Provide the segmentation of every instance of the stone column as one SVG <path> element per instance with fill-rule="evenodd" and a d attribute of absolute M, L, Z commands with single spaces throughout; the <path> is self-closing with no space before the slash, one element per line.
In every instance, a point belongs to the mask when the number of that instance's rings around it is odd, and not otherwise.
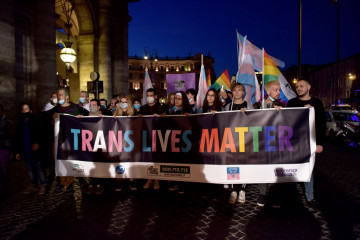
<path fill-rule="evenodd" d="M 80 82 L 76 84 L 77 83 L 71 83 L 71 96 L 77 99 L 78 100 L 79 95 L 80 91 L 87 91 L 87 81 L 91 81 L 90 78 L 90 73 L 95 70 L 94 67 L 94 36 L 93 34 L 89 34 L 87 35 L 82 35 L 78 36 L 77 42 L 78 44 L 78 53 L 77 53 L 79 72 L 79 76 Z"/>
<path fill-rule="evenodd" d="M 14 11 L 15 11 L 14 4 L 14 0 L 4 0 L 0 9 L 0 46 L 1 44 L 0 51 L 0 102 L 4 107 L 4 114 L 10 119 L 15 122 L 17 114 L 16 109 L 17 109 L 16 102 L 16 94 L 15 59 L 15 34 Z"/>
<path fill-rule="evenodd" d="M 31 98 L 33 105 L 34 111 L 37 112 L 41 111 L 44 106 L 49 99 L 51 94 L 57 87 L 56 64 L 56 43 L 55 20 L 55 0 L 38 0 L 34 3 L 33 26 L 33 41 L 31 45 L 34 47 L 34 58 L 35 62 L 31 70 L 33 73 L 33 79 L 31 79 L 31 86 L 34 86 L 28 91 L 32 91 Z"/>
<path fill-rule="evenodd" d="M 112 64 L 113 74 L 113 90 L 114 94 L 129 94 L 128 79 L 128 23 L 131 19 L 128 13 L 128 1 L 114 1 L 113 20 L 113 43 L 112 48 L 113 60 Z"/>
<path fill-rule="evenodd" d="M 111 5 L 109 0 L 102 0 L 98 1 L 99 7 L 98 6 L 99 16 L 99 34 L 98 57 L 99 55 L 98 62 L 98 67 L 100 75 L 100 80 L 103 81 L 104 86 L 104 93 L 100 94 L 100 98 L 104 98 L 110 100 L 112 96 L 113 92 L 112 80 L 111 61 L 111 28 Z"/>

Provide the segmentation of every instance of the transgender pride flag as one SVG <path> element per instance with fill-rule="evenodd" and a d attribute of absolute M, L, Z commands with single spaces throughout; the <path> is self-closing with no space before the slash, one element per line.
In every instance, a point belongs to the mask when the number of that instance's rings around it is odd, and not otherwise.
<path fill-rule="evenodd" d="M 254 70 L 253 59 L 250 53 L 246 39 L 247 37 L 245 36 L 241 45 L 242 45 L 238 54 L 238 71 L 236 77 L 236 82 L 243 84 L 245 87 L 245 96 L 244 100 L 248 102 L 253 104 L 259 101 L 261 93 L 258 81 Z M 238 36 L 238 45 L 240 40 Z"/>
<path fill-rule="evenodd" d="M 205 98 L 208 88 L 207 82 L 206 80 L 205 69 L 203 63 L 203 55 L 201 55 L 201 64 L 202 62 L 201 69 L 199 79 L 198 91 L 196 101 L 196 105 L 198 109 L 202 108 L 203 102 Z"/>

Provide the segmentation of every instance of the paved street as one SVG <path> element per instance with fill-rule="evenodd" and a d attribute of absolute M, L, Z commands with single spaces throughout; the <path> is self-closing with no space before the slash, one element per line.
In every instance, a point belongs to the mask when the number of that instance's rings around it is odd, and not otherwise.
<path fill-rule="evenodd" d="M 0 239 L 230 239 L 360 239 L 360 233 L 360 168 L 359 149 L 353 149 L 327 144 L 324 152 L 317 159 L 315 170 L 315 197 L 318 201 L 319 206 L 313 209 L 306 206 L 301 184 L 286 184 L 286 192 L 280 209 L 275 209 L 268 205 L 263 208 L 256 205 L 257 185 L 250 186 L 247 194 L 246 203 L 231 205 L 227 203 L 229 193 L 225 189 L 217 201 L 208 195 L 203 184 L 188 184 L 185 194 L 181 195 L 163 190 L 154 191 L 120 192 L 106 191 L 101 195 L 81 195 L 78 187 L 73 194 L 55 194 L 55 181 L 51 182 L 47 194 L 43 196 L 35 194 L 25 195 L 21 193 L 29 183 L 24 162 L 10 162 L 10 174 L 12 186 L 11 197 L 0 203 Z"/>

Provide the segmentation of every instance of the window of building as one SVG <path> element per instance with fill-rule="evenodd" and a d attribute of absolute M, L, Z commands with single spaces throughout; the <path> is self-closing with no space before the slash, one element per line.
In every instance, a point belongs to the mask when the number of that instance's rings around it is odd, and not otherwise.
<path fill-rule="evenodd" d="M 129 89 L 133 89 L 133 82 L 129 82 Z"/>
<path fill-rule="evenodd" d="M 133 66 L 131 65 L 129 65 L 129 70 L 132 70 L 133 68 Z"/>
<path fill-rule="evenodd" d="M 160 66 L 160 70 L 163 71 L 164 71 L 164 66 Z"/>
<path fill-rule="evenodd" d="M 183 66 L 181 66 L 181 71 L 185 71 L 185 67 Z"/>
<path fill-rule="evenodd" d="M 175 67 L 173 66 L 171 66 L 171 71 L 174 71 L 175 69 Z"/>
<path fill-rule="evenodd" d="M 160 84 L 160 86 L 163 90 L 165 86 L 165 84 L 163 82 Z"/>
<path fill-rule="evenodd" d="M 141 70 L 143 70 L 143 65 L 140 65 L 139 68 Z"/>
<path fill-rule="evenodd" d="M 129 79 L 132 79 L 133 77 L 132 73 L 129 73 Z"/>
<path fill-rule="evenodd" d="M 141 79 L 145 78 L 144 77 L 143 74 L 140 74 L 139 77 Z"/>
<path fill-rule="evenodd" d="M 140 87 L 142 90 L 143 86 L 143 83 L 141 81 L 140 83 Z"/>
<path fill-rule="evenodd" d="M 160 74 L 160 79 L 163 80 L 164 78 L 164 74 Z"/>

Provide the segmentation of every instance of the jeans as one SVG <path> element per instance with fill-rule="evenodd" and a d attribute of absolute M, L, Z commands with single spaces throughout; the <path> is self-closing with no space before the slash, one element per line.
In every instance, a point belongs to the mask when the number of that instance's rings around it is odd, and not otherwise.
<path fill-rule="evenodd" d="M 29 172 L 31 183 L 34 187 L 38 186 L 38 179 L 39 181 L 41 186 L 45 186 L 46 184 L 46 178 L 45 173 L 41 159 L 41 156 L 36 152 L 29 152 L 24 154 L 25 161 Z"/>
<path fill-rule="evenodd" d="M 313 183 L 314 185 L 313 172 L 311 176 L 310 182 L 304 182 L 305 194 L 306 200 L 309 201 L 313 200 L 314 198 L 314 190 Z"/>

